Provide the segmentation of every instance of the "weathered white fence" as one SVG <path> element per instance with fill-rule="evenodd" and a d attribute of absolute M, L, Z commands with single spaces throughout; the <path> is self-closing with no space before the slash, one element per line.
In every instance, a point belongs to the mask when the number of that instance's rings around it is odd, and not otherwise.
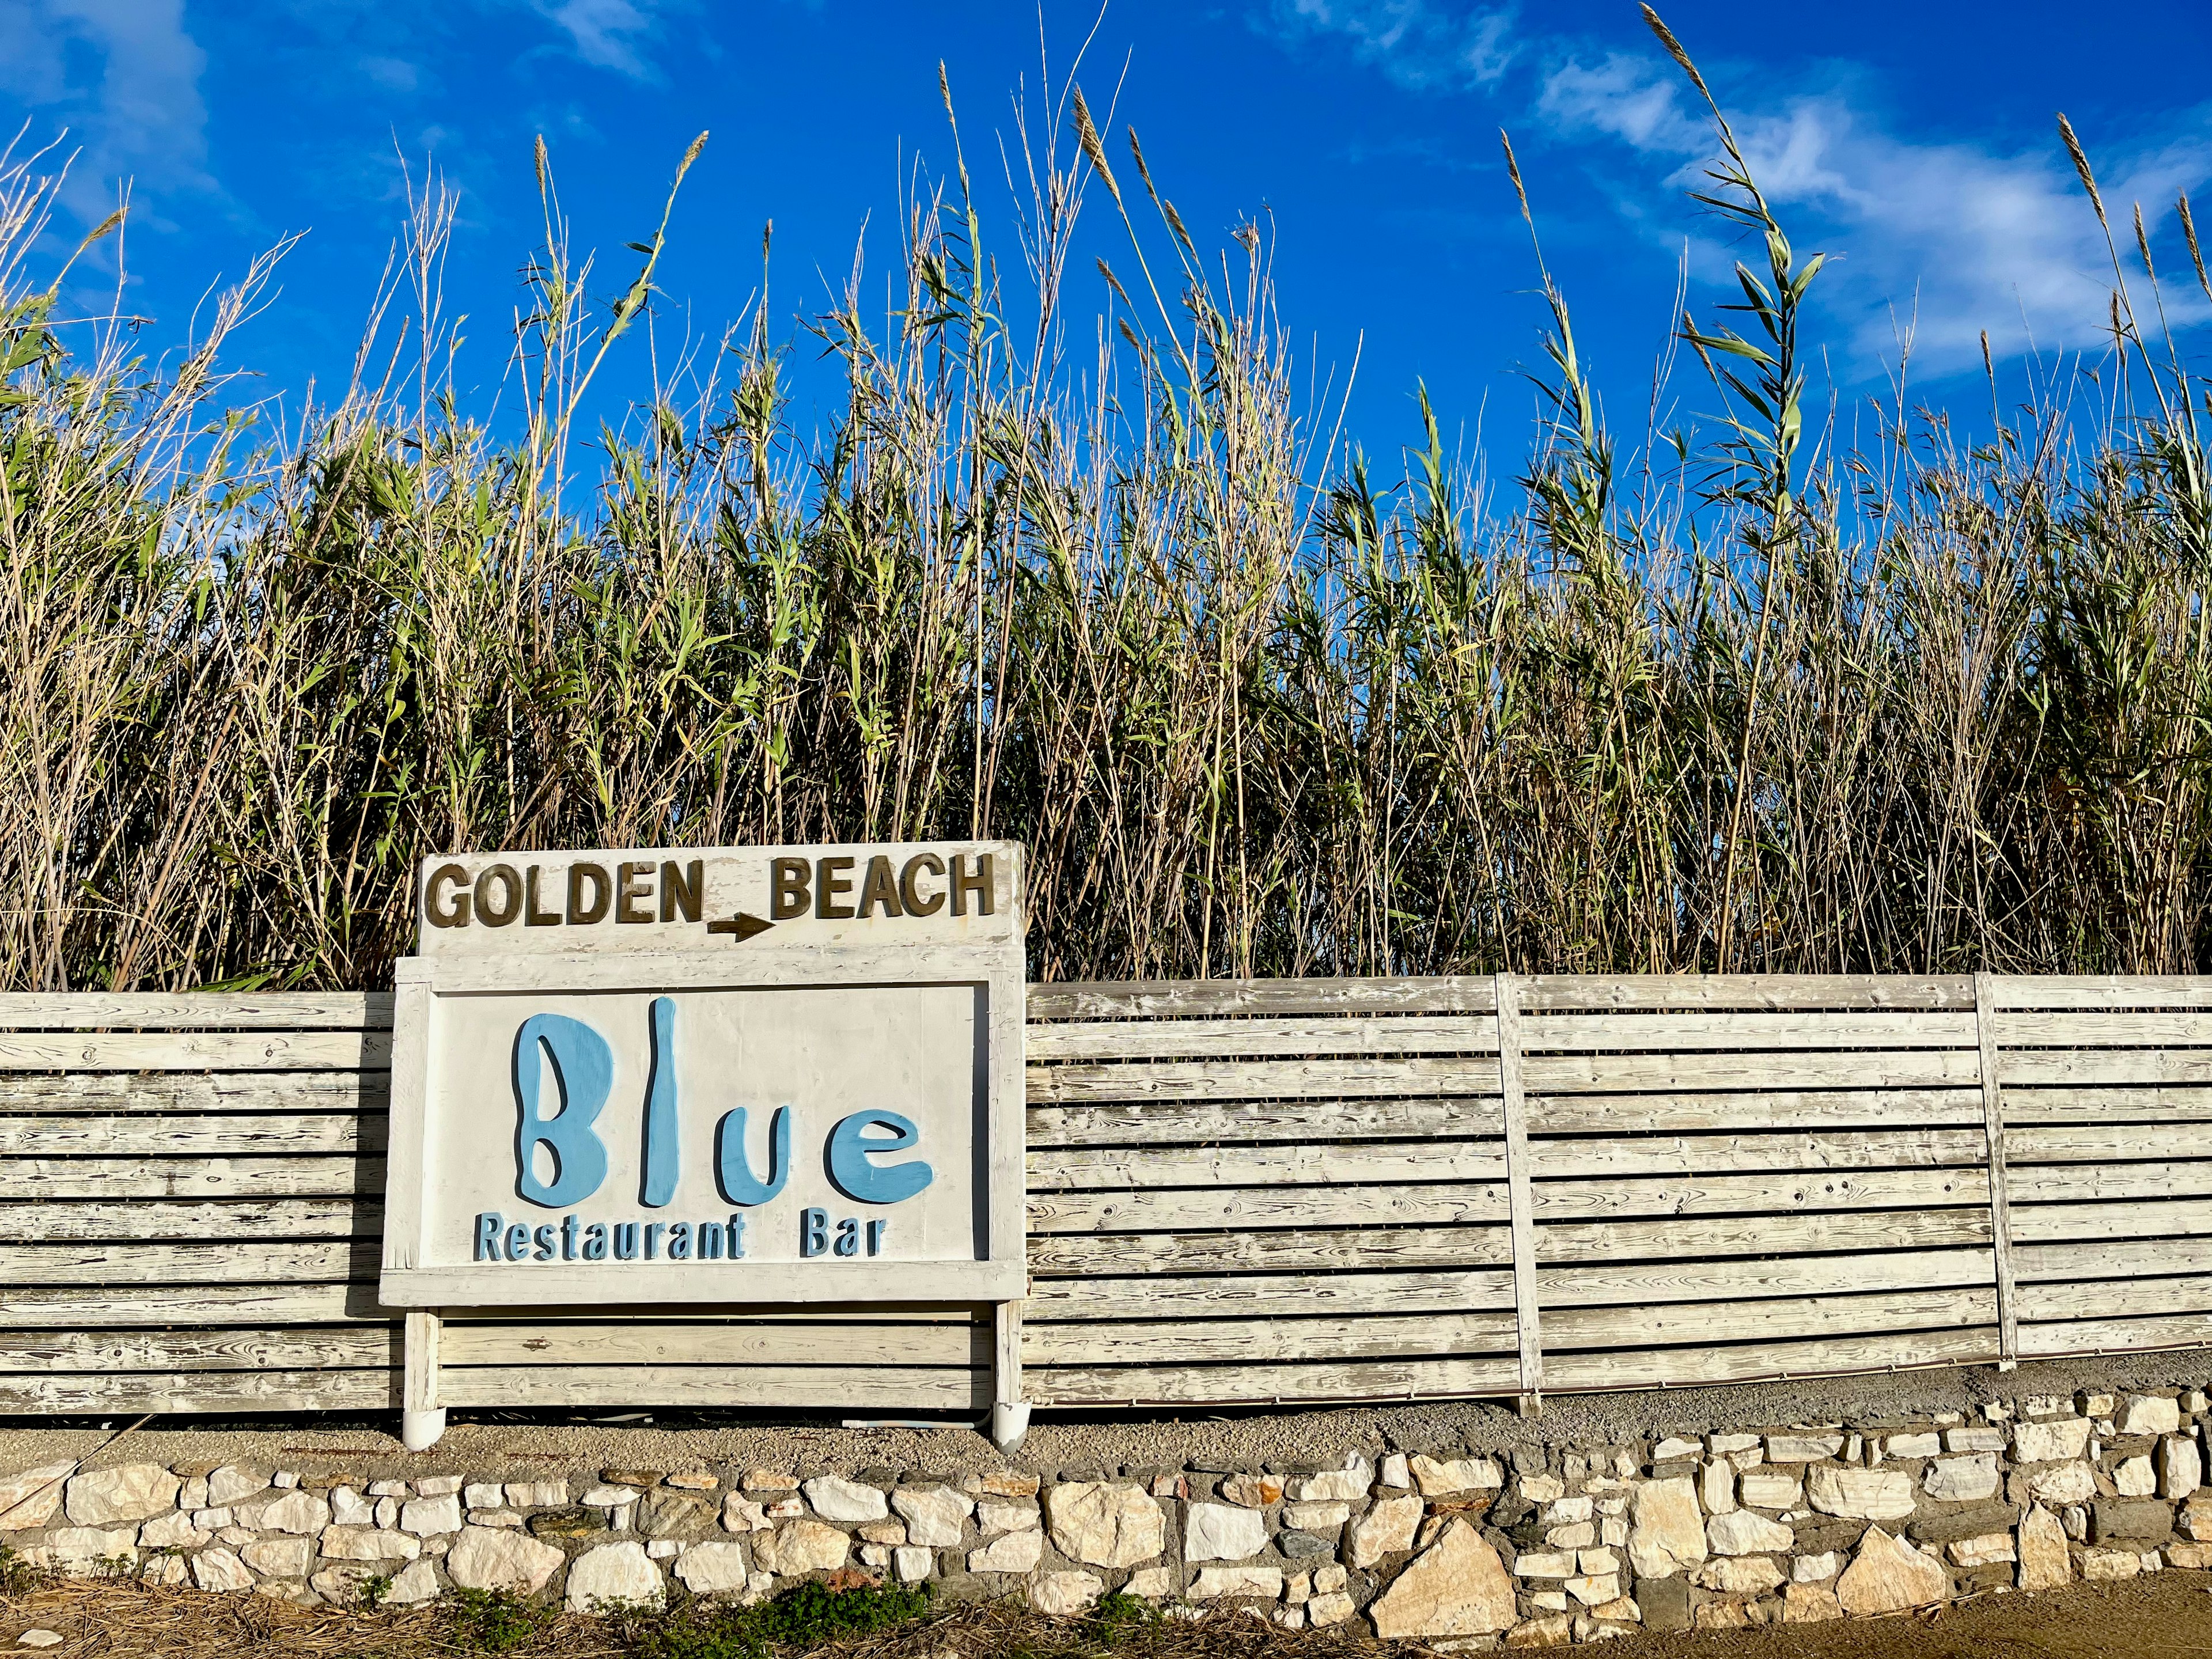
<path fill-rule="evenodd" d="M 2212 980 L 1952 978 L 1547 978 L 1202 982 L 1033 988 L 1028 1037 L 1030 1292 L 1019 1337 L 1028 1398 L 1060 1407 L 1376 1400 L 1674 1385 L 2212 1343 Z M 390 1012 L 380 995 L 0 995 L 0 1411 L 221 1412 L 396 1407 L 402 1359 L 396 1318 L 375 1304 Z M 719 1404 L 969 1412 L 991 1401 L 994 1328 L 982 1310 L 866 1310 L 451 1313 L 441 1334 L 438 1403 L 458 1407 Z"/>

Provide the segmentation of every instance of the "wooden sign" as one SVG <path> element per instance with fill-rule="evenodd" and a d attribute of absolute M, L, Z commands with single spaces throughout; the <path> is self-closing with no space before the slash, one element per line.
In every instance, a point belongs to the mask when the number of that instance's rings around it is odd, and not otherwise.
<path fill-rule="evenodd" d="M 397 1307 L 1009 1300 L 1024 1293 L 1021 853 L 1012 842 L 495 854 L 426 860 L 419 873 L 419 955 L 398 963 L 387 1207 L 380 1297 Z"/>

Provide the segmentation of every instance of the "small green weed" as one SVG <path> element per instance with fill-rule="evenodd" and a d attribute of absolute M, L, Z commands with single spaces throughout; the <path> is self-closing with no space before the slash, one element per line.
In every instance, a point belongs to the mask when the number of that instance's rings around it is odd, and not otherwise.
<path fill-rule="evenodd" d="M 505 1590 L 458 1589 L 447 1606 L 450 1632 L 455 1645 L 478 1653 L 507 1654 L 530 1643 L 550 1624 L 556 1615 L 552 1607 L 525 1600 Z"/>
<path fill-rule="evenodd" d="M 26 1594 L 44 1577 L 40 1571 L 10 1547 L 0 1544 L 0 1601 L 6 1601 Z"/>
<path fill-rule="evenodd" d="M 356 1591 L 360 1605 L 364 1610 L 373 1613 L 379 1611 L 389 1595 L 394 1579 L 393 1574 L 366 1576 L 359 1583 Z"/>
<path fill-rule="evenodd" d="M 1111 1642 L 1132 1631 L 1158 1621 L 1162 1616 L 1157 1607 L 1149 1602 L 1117 1589 L 1103 1596 L 1091 1609 L 1088 1618 L 1100 1638 Z"/>
<path fill-rule="evenodd" d="M 656 1618 L 624 1609 L 617 1626 L 626 1646 L 640 1659 L 758 1659 L 776 1647 L 815 1645 L 891 1629 L 921 1617 L 930 1609 L 929 1588 L 902 1589 L 862 1585 L 835 1589 L 817 1582 L 799 1585 L 765 1602 L 743 1607 L 685 1600 Z"/>

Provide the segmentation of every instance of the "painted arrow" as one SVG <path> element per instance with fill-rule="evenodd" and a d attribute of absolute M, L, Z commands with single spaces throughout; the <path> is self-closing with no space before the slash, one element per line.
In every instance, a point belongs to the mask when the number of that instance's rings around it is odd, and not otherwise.
<path fill-rule="evenodd" d="M 706 925 L 708 934 L 732 936 L 738 943 L 773 928 L 774 923 L 754 915 L 740 911 L 730 918 L 708 921 Z"/>

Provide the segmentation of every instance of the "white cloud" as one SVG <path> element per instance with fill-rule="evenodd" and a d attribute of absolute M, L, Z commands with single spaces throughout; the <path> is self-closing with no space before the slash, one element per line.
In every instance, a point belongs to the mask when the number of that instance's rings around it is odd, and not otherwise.
<path fill-rule="evenodd" d="M 567 34 L 577 56 L 586 63 L 642 81 L 655 78 L 653 70 L 640 55 L 639 48 L 656 27 L 651 0 L 534 0 L 538 11 Z"/>
<path fill-rule="evenodd" d="M 1511 39 L 1512 8 L 1472 7 L 1449 0 L 1273 0 L 1267 21 L 1274 32 L 1286 37 L 1336 36 L 1350 42 L 1355 59 L 1377 68 L 1393 82 L 1416 90 L 1450 90 L 1489 84 L 1503 76 L 1520 49 Z"/>

